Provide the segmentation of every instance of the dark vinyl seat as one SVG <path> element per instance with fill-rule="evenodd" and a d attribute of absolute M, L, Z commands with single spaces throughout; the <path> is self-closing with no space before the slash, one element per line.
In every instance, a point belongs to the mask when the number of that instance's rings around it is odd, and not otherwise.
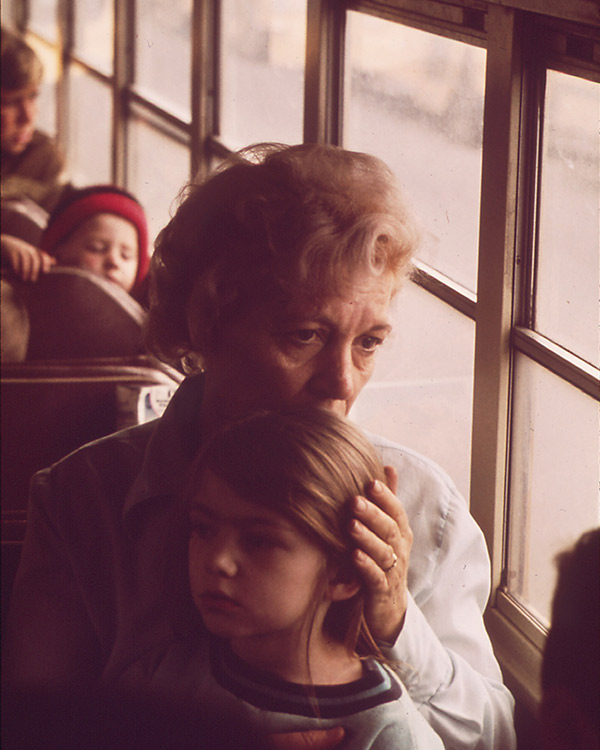
<path fill-rule="evenodd" d="M 2 437 L 1 445 L 2 511 L 25 509 L 30 478 L 38 470 L 50 465 L 82 445 L 119 429 L 116 392 L 119 385 L 139 386 L 168 385 L 174 388 L 183 377 L 179 373 L 148 356 L 140 356 L 128 359 L 118 358 L 85 361 L 17 363 L 3 365 L 0 387 L 0 417 Z"/>
<path fill-rule="evenodd" d="M 109 280 L 87 271 L 68 267 L 55 267 L 33 284 L 19 284 L 17 290 L 27 309 L 29 318 L 29 339 L 26 360 L 82 359 L 108 357 L 130 357 L 144 353 L 143 328 L 146 314 L 143 308 L 124 290 Z"/>
<path fill-rule="evenodd" d="M 10 283 L 26 310 L 29 326 L 26 362 L 3 361 L 1 365 L 2 510 L 25 508 L 29 479 L 34 472 L 52 463 L 81 445 L 116 430 L 115 387 L 120 382 L 147 384 L 174 380 L 174 372 L 145 355 L 142 331 L 146 314 L 139 304 L 117 285 L 95 274 L 77 269 L 63 267 L 54 269 L 34 283 Z"/>
<path fill-rule="evenodd" d="M 0 416 L 2 439 L 0 443 L 1 466 L 2 625 L 4 626 L 7 605 L 18 564 L 26 527 L 28 494 L 30 479 L 35 472 L 53 463 L 84 444 L 113 432 L 123 426 L 118 408 L 117 389 L 122 385 L 133 391 L 155 386 L 167 387 L 169 393 L 175 389 L 184 376 L 145 354 L 136 357 L 83 360 L 7 363 L 3 364 L 0 385 Z"/>
<path fill-rule="evenodd" d="M 0 224 L 2 228 L 2 233 L 16 237 L 38 247 L 49 216 L 48 212 L 28 197 L 23 197 L 2 198 L 0 202 Z"/>
<path fill-rule="evenodd" d="M 56 268 L 33 284 L 10 284 L 26 308 L 30 329 L 26 361 L 2 360 L 0 386 L 2 563 L 2 599 L 6 605 L 18 563 L 26 525 L 26 513 L 30 479 L 35 472 L 54 463 L 82 445 L 135 422 L 137 414 L 124 424 L 117 393 L 124 388 L 134 399 L 139 392 L 158 388 L 169 395 L 183 378 L 180 373 L 146 354 L 142 334 L 146 314 L 142 307 L 118 286 L 97 275 L 71 268 Z"/>

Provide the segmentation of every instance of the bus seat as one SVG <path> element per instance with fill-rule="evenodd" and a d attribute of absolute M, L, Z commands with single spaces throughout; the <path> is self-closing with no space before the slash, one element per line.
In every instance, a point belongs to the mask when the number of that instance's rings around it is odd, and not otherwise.
<path fill-rule="evenodd" d="M 0 205 L 0 222 L 3 234 L 8 234 L 23 240 L 39 248 L 41 238 L 48 221 L 48 212 L 28 197 L 23 197 L 2 198 Z"/>
<path fill-rule="evenodd" d="M 184 376 L 147 355 L 134 358 L 61 362 L 7 363 L 2 366 L 0 383 L 1 461 L 1 504 L 3 513 L 26 508 L 30 478 L 37 471 L 50 465 L 85 443 L 111 433 L 124 425 L 119 419 L 117 404 L 117 388 L 124 385 L 135 386 L 170 385 L 174 389 Z"/>
<path fill-rule="evenodd" d="M 146 314 L 142 307 L 126 292 L 117 285 L 101 276 L 79 269 L 67 267 L 55 267 L 33 284 L 19 283 L 17 289 L 28 311 L 30 332 L 26 360 L 81 359 L 111 357 L 129 357 L 145 353 L 142 330 Z"/>

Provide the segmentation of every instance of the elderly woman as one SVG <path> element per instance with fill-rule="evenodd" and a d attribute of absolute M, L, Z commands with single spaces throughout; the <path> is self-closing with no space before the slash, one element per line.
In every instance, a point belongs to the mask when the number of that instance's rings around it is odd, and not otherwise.
<path fill-rule="evenodd" d="M 152 268 L 156 299 L 151 314 L 149 337 L 153 350 L 167 362 L 186 361 L 191 371 L 160 420 L 114 435 L 83 448 L 34 478 L 28 532 L 13 597 L 8 652 L 11 679 L 23 686 L 94 679 L 115 680 L 145 652 L 174 640 L 186 628 L 184 609 L 173 608 L 163 573 L 166 529 L 191 460 L 201 442 L 227 422 L 255 408 L 306 403 L 346 415 L 373 371 L 377 351 L 390 332 L 389 306 L 407 274 L 416 242 L 415 228 L 386 166 L 375 158 L 329 146 L 307 145 L 291 147 L 265 145 L 236 154 L 203 184 L 191 185 L 173 219 L 159 237 Z M 356 543 L 355 566 L 371 591 L 366 611 L 371 631 L 391 657 L 404 663 L 403 677 L 417 707 L 449 748 L 513 748 L 512 698 L 504 686 L 481 619 L 489 591 L 489 566 L 484 541 L 463 500 L 447 477 L 426 459 L 380 438 L 371 438 L 387 470 L 389 488 L 375 481 L 364 497 L 354 498 L 351 531 Z M 340 737 L 333 733 L 300 738 L 301 747 L 333 747 Z"/>

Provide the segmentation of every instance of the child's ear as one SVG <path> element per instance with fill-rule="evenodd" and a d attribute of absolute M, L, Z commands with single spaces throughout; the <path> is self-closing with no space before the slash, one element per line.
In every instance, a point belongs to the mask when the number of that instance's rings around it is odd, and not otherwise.
<path fill-rule="evenodd" d="M 332 601 L 341 601 L 349 599 L 355 595 L 361 589 L 361 581 L 353 574 L 337 569 L 330 570 L 328 580 L 327 588 L 328 598 Z"/>

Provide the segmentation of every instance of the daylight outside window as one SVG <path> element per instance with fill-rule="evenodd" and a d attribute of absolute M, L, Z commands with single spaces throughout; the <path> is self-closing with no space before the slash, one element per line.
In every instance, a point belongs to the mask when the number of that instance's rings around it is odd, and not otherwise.
<path fill-rule="evenodd" d="M 192 0 L 145 0 L 136 4 L 135 29 L 135 85 L 142 95 L 186 121 L 191 119 L 191 39 Z"/>
<path fill-rule="evenodd" d="M 291 144 L 302 142 L 306 19 L 306 3 L 298 0 L 285 0 L 275 3 L 251 3 L 246 0 L 224 0 L 221 4 L 221 30 L 220 135 L 229 147 L 235 149 L 257 142 L 275 141 Z"/>
<path fill-rule="evenodd" d="M 551 598 L 555 582 L 554 557 L 562 550 L 572 545 L 583 532 L 600 524 L 599 482 L 600 478 L 600 420 L 598 396 L 592 397 L 520 352 L 514 362 L 512 434 L 510 473 L 508 571 L 507 586 L 509 593 L 544 626 L 549 625 Z M 599 357 L 598 341 L 599 327 L 598 293 L 600 274 L 598 219 L 600 192 L 598 115 L 600 103 L 599 84 L 554 71 L 548 71 L 543 113 L 542 152 L 539 183 L 540 202 L 533 329 L 561 347 L 568 362 L 570 351 L 587 362 L 584 366 L 598 377 Z"/>

